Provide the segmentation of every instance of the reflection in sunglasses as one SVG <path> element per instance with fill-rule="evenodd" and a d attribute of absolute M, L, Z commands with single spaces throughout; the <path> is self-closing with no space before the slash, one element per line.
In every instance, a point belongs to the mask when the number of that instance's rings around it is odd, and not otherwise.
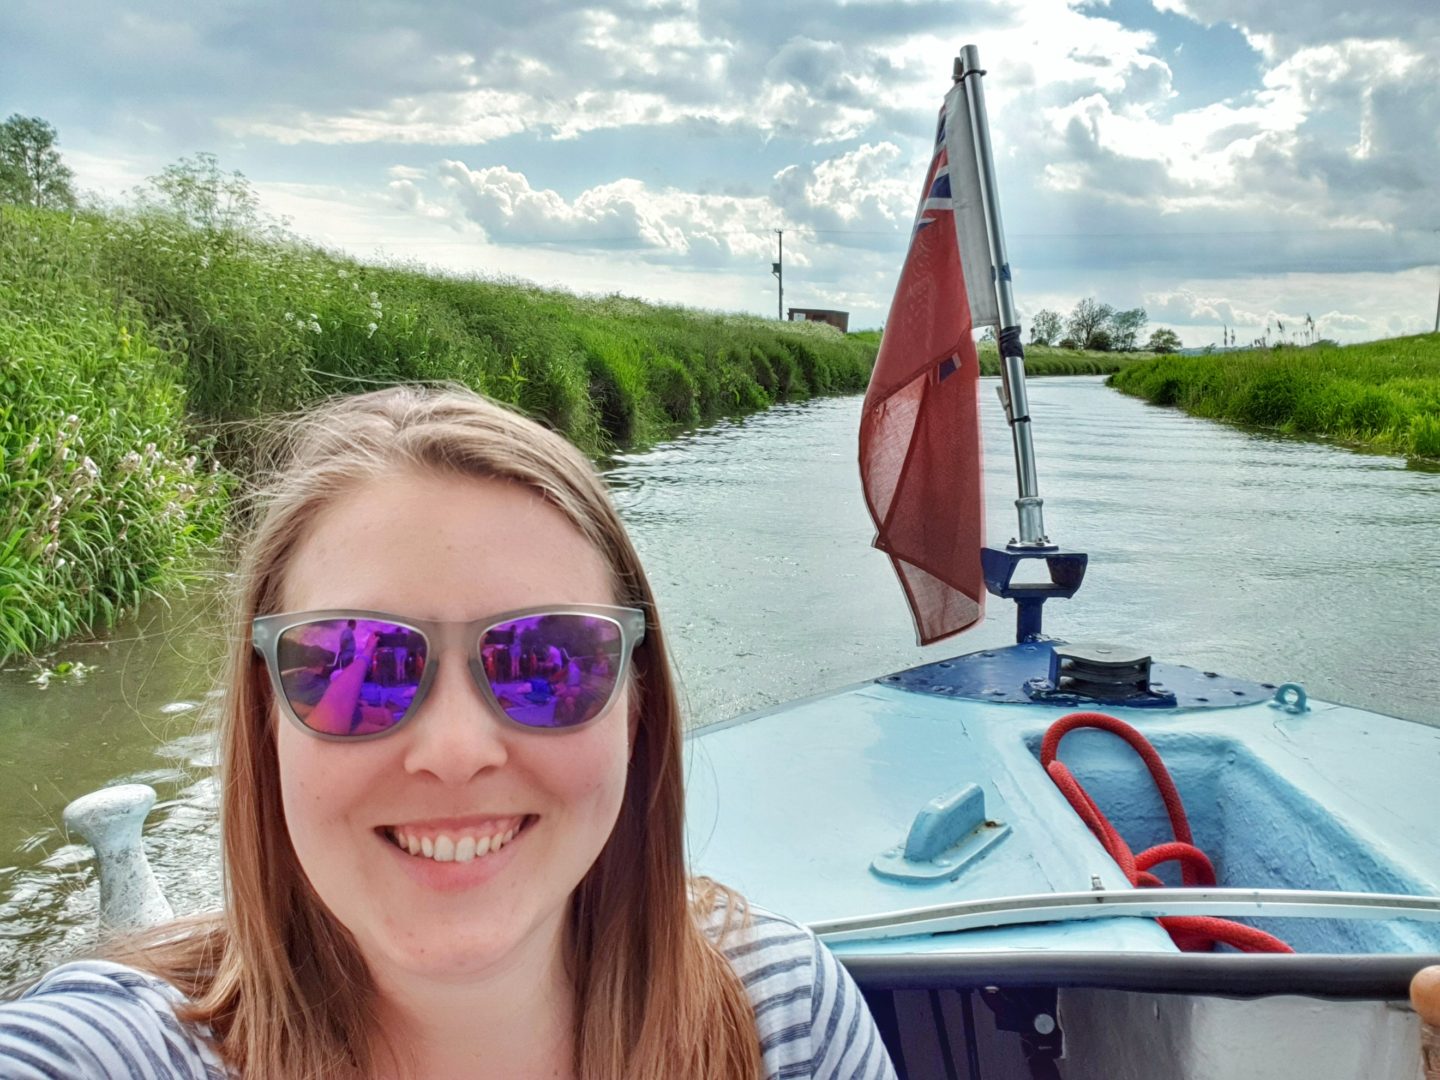
<path fill-rule="evenodd" d="M 276 642 L 281 684 L 290 709 L 307 728 L 326 735 L 355 736 L 388 730 L 402 721 L 415 702 L 427 665 L 428 647 L 425 636 L 411 627 L 362 618 L 318 620 L 287 629 Z M 513 721 L 534 728 L 562 728 L 581 724 L 601 714 L 614 696 L 624 638 L 617 623 L 603 617 L 572 613 L 546 613 L 500 623 L 485 631 L 479 644 L 479 656 L 487 687 L 501 710 Z"/>

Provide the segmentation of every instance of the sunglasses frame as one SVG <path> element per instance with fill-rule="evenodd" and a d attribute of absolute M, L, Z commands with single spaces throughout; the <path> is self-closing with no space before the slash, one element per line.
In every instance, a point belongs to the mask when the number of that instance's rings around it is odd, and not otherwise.
<path fill-rule="evenodd" d="M 272 692 L 283 713 L 306 734 L 327 741 L 349 743 L 367 741 L 388 736 L 410 723 L 419 711 L 434 680 L 441 648 L 458 641 L 467 641 L 466 652 L 471 677 L 493 714 L 509 727 L 534 734 L 560 735 L 587 727 L 608 712 L 626 679 L 634 649 L 645 639 L 646 615 L 640 608 L 574 603 L 531 606 L 460 622 L 409 618 L 388 612 L 363 609 L 323 609 L 258 616 L 252 620 L 252 647 L 269 672 Z M 294 710 L 284 690 L 278 655 L 279 638 L 287 631 L 309 623 L 352 619 L 378 621 L 420 632 L 426 638 L 427 662 L 408 709 L 396 723 L 381 730 L 358 735 L 321 732 L 307 726 Z M 587 721 L 560 727 L 530 726 L 513 719 L 501 706 L 484 671 L 481 650 L 484 635 L 502 623 L 542 615 L 576 615 L 602 618 L 616 625 L 622 638 L 614 685 L 604 706 Z"/>

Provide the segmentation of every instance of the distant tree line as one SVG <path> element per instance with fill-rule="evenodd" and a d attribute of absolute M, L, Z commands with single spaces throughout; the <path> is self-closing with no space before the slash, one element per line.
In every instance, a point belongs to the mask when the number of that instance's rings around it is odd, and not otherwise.
<path fill-rule="evenodd" d="M 1068 317 L 1046 308 L 1038 312 L 1031 321 L 1030 344 L 1073 349 L 1107 352 L 1125 352 L 1143 350 L 1160 353 L 1176 352 L 1181 346 L 1178 334 L 1167 327 L 1157 327 L 1142 344 L 1142 336 L 1148 323 L 1148 316 L 1143 308 L 1119 309 L 1090 297 L 1079 301 Z"/>

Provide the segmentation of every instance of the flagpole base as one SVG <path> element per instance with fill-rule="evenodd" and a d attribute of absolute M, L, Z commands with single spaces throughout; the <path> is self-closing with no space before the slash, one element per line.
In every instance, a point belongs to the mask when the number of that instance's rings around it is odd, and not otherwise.
<path fill-rule="evenodd" d="M 981 549 L 981 564 L 987 590 L 998 597 L 1015 600 L 1017 607 L 1017 644 L 1043 640 L 1042 619 L 1043 605 L 1048 599 L 1072 597 L 1082 583 L 1088 562 L 1088 555 L 1076 552 L 1061 552 L 1056 546 L 1024 547 L 1013 544 L 1004 549 L 986 547 Z M 1025 583 L 1013 581 L 1016 569 L 1025 559 L 1044 559 L 1050 579 L 1048 583 Z"/>

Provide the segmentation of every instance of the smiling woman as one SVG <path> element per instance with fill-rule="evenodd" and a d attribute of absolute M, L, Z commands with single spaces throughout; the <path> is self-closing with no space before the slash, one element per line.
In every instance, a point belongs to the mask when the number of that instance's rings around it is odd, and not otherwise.
<path fill-rule="evenodd" d="M 660 624 L 645 574 L 596 474 L 581 455 L 558 435 L 468 393 L 400 389 L 340 400 L 300 420 L 247 543 L 222 729 L 222 827 L 228 903 L 220 915 L 171 925 L 113 948 L 109 957 L 61 966 L 0 1012 L 0 1070 L 7 1076 L 568 1077 L 572 1078 L 893 1077 L 871 1019 L 850 978 L 805 928 L 749 907 L 726 887 L 687 876 L 682 831 L 681 719 Z"/>

